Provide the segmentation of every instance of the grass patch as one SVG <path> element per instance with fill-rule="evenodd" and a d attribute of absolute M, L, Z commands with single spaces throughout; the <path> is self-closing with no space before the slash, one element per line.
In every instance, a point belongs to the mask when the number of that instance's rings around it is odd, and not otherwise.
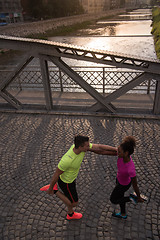
<path fill-rule="evenodd" d="M 79 29 L 84 29 L 89 28 L 87 27 L 93 23 L 93 21 L 85 21 L 85 22 L 73 24 L 74 25 L 64 26 L 65 25 L 56 28 L 56 29 L 49 30 L 44 33 L 36 34 L 32 34 L 27 36 L 27 38 L 42 39 L 46 40 L 49 38 L 47 37 L 62 36 L 67 36 L 75 34 Z"/>
<path fill-rule="evenodd" d="M 159 60 L 160 58 L 160 7 L 155 7 L 154 9 L 153 7 L 152 14 L 153 20 L 152 25 L 152 29 L 151 33 L 153 34 L 154 38 L 155 48 L 156 54 Z"/>
<path fill-rule="evenodd" d="M 155 49 L 158 59 L 160 60 L 160 37 L 159 40 L 156 42 Z"/>
<path fill-rule="evenodd" d="M 35 34 L 31 34 L 26 37 L 28 38 L 39 39 L 46 40 L 50 37 L 59 36 L 66 36 L 77 35 L 77 31 L 81 29 L 86 29 L 91 25 L 96 23 L 98 21 L 96 20 L 93 20 L 89 21 L 85 21 L 81 23 L 78 23 L 67 26 L 60 26 L 55 29 L 49 30 L 44 33 Z M 107 16 L 99 18 L 98 20 L 106 20 L 111 19 L 116 15 L 109 15 L 111 16 Z"/>

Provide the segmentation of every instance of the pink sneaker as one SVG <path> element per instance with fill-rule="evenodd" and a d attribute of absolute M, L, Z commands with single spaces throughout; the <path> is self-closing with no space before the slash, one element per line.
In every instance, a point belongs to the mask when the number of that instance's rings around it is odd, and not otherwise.
<path fill-rule="evenodd" d="M 57 183 L 56 183 L 53 188 L 53 190 L 58 190 L 58 186 Z"/>
<path fill-rule="evenodd" d="M 77 213 L 75 211 L 72 216 L 71 218 L 67 213 L 67 220 L 77 219 L 81 219 L 83 215 L 81 213 Z"/>

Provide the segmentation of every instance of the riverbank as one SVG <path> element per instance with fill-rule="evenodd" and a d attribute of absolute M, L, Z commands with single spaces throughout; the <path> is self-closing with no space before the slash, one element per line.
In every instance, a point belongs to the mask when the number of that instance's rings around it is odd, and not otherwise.
<path fill-rule="evenodd" d="M 14 36 L 21 37 L 25 37 L 41 39 L 48 39 L 48 37 L 53 36 L 67 35 L 75 33 L 78 29 L 83 29 L 90 25 L 93 21 L 104 18 L 112 18 L 112 17 L 122 13 L 126 12 L 126 9 L 122 8 L 123 9 L 109 10 L 109 11 L 98 14 L 85 14 L 66 17 L 40 21 L 35 22 L 23 23 L 18 23 L 10 24 L 6 26 L 3 26 L 3 28 L 0 28 L 0 35 Z M 3 56 L 7 54 L 8 50 L 9 49 L 0 49 L 0 56 L 5 57 Z M 13 53 L 9 53 L 10 56 Z"/>
<path fill-rule="evenodd" d="M 1 35 L 5 35 L 21 37 L 33 37 L 41 35 L 47 35 L 49 31 L 56 32 L 59 28 L 64 31 L 65 27 L 72 26 L 73 29 L 76 24 L 82 24 L 78 27 L 82 27 L 83 24 L 85 25 L 90 23 L 90 21 L 94 21 L 104 17 L 109 18 L 107 17 L 112 17 L 118 14 L 123 13 L 127 10 L 123 8 L 122 9 L 110 10 L 109 11 L 97 14 L 85 14 L 72 16 L 68 17 L 58 18 L 47 20 L 39 21 L 35 22 L 23 23 L 10 24 L 0 29 L 0 33 Z"/>
<path fill-rule="evenodd" d="M 152 12 L 153 18 L 152 29 L 152 33 L 154 37 L 155 49 L 158 59 L 160 59 L 160 7 L 155 7 L 157 8 L 154 8 Z"/>
<path fill-rule="evenodd" d="M 151 57 L 156 57 L 153 38 L 151 34 L 151 17 L 152 11 L 150 8 L 150 12 L 147 10 L 147 12 L 143 10 L 141 14 L 140 13 L 139 10 L 133 12 L 131 15 L 137 15 L 137 12 L 141 16 L 142 13 L 143 18 L 146 13 L 150 13 L 150 17 L 150 21 L 139 23 L 139 17 L 137 22 L 133 21 L 124 22 L 124 16 L 126 16 L 126 13 L 120 15 L 122 9 L 114 11 L 110 11 L 104 14 L 104 13 L 98 16 L 98 19 L 92 15 L 92 20 L 88 21 L 83 21 L 87 19 L 85 19 L 81 22 L 73 23 L 74 17 L 72 20 L 71 25 L 64 26 L 63 24 L 54 29 L 48 29 L 47 27 L 45 32 L 41 31 L 41 33 L 35 33 L 35 34 L 30 31 L 30 35 L 26 36 L 35 39 L 47 39 L 53 41 L 62 42 L 74 45 L 81 46 L 85 46 L 91 48 L 102 49 L 110 51 L 114 51 L 122 53 L 135 55 L 135 51 L 129 51 L 132 45 L 132 49 L 136 49 L 136 55 L 144 57 L 145 55 Z M 111 22 L 116 20 L 119 19 L 119 23 L 115 25 L 106 25 L 105 22 Z M 67 18 L 63 18 L 62 24 L 65 19 L 71 19 L 71 17 Z M 146 35 L 145 38 L 142 39 L 142 34 Z M 136 31 L 138 36 L 134 36 Z M 148 35 L 150 35 L 150 39 L 147 39 Z M 6 53 L 2 55 L 4 59 Z M 5 59 L 11 59 L 10 56 Z M 93 41 L 92 35 L 94 35 L 94 39 Z M 102 36 L 107 36 L 104 38 L 100 37 Z M 130 12 L 127 16 L 130 17 Z M 138 26 L 138 33 L 137 30 L 137 25 Z M 89 16 L 91 20 L 91 15 Z M 83 40 L 83 35 L 85 38 Z M 78 18 L 78 16 L 75 17 Z"/>

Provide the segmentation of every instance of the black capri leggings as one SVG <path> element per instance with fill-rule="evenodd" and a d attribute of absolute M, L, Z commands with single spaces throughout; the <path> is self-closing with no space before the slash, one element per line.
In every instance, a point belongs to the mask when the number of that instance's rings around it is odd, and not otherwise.
<path fill-rule="evenodd" d="M 129 196 L 125 197 L 124 194 L 130 187 L 131 186 L 131 182 L 127 185 L 121 185 L 116 178 L 116 185 L 110 197 L 110 201 L 114 204 L 118 204 L 120 205 L 121 213 L 123 214 L 127 213 L 126 212 L 125 206 L 126 202 L 130 202 L 130 200 Z"/>

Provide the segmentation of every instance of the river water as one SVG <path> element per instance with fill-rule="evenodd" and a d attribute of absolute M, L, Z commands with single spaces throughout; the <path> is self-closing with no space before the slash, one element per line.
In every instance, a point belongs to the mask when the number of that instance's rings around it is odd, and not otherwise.
<path fill-rule="evenodd" d="M 108 20 L 100 20 L 88 28 L 86 29 L 80 30 L 73 36 L 66 36 L 50 37 L 48 40 L 79 46 L 91 49 L 110 51 L 115 53 L 125 55 L 123 54 L 134 56 L 138 58 L 157 59 L 155 50 L 153 37 L 151 33 L 152 27 L 152 9 L 137 9 L 139 10 L 134 10 L 125 14 L 117 16 L 112 19 Z M 74 66 L 88 67 L 96 70 L 96 66 L 102 66 L 102 65 L 94 63 L 82 61 L 78 61 L 70 59 L 64 59 L 69 65 Z M 111 92 L 114 91 L 109 89 L 114 86 L 108 85 L 107 92 Z M 146 93 L 146 90 L 142 91 L 142 85 L 139 90 L 142 93 Z M 95 85 L 97 80 L 98 82 L 98 77 L 95 77 L 94 81 Z M 122 84 L 126 83 L 130 79 L 126 79 Z M 113 81 L 112 76 L 111 78 L 108 84 Z M 155 86 L 155 83 L 153 83 L 153 90 Z M 99 71 L 97 68 L 97 72 Z M 117 88 L 120 86 L 116 86 Z"/>
<path fill-rule="evenodd" d="M 124 54 L 133 56 L 138 57 L 153 59 L 157 59 L 154 46 L 154 41 L 151 32 L 152 16 L 151 9 L 137 9 L 139 10 L 132 11 L 122 15 L 117 16 L 110 20 L 101 20 L 92 25 L 89 26 L 89 28 L 77 31 L 73 36 L 65 36 L 51 37 L 47 39 L 51 41 L 65 43 L 87 48 L 92 49 L 102 50 L 114 52 L 124 55 Z M 90 62 L 74 60 L 72 59 L 63 59 L 68 65 L 76 67 L 78 71 L 83 68 L 89 70 L 94 70 L 98 74 L 99 69 L 97 68 L 103 66 L 103 65 Z M 34 58 L 29 65 L 28 68 L 29 70 L 32 65 L 37 68 L 40 73 L 39 60 Z M 19 57 L 15 57 L 14 60 L 10 59 L 10 64 L 16 64 Z M 99 78 L 96 74 L 94 78 L 94 84 L 98 84 Z M 30 81 L 31 84 L 35 82 L 36 74 Z M 113 87 L 109 81 L 108 85 L 109 90 L 106 91 L 110 93 L 110 88 Z M 58 75 L 54 75 L 55 81 L 58 81 Z M 49 65 L 53 66 L 53 64 L 49 61 Z M 131 79 L 127 79 L 126 81 L 133 80 Z M 68 83 L 67 87 L 70 88 Z M 90 78 L 88 77 L 88 78 L 90 82 Z M 109 79 L 109 77 L 106 78 Z"/>
<path fill-rule="evenodd" d="M 139 57 L 143 57 L 157 59 L 155 51 L 153 38 L 151 34 L 152 14 L 151 9 L 140 9 L 132 11 L 126 14 L 120 15 L 110 21 L 106 20 L 102 20 L 91 26 L 87 29 L 83 30 L 79 30 L 76 34 L 76 36 L 67 36 L 51 37 L 48 39 L 55 42 L 59 42 L 76 45 L 77 46 L 81 46 L 86 47 L 92 49 L 97 49 L 135 56 Z"/>
<path fill-rule="evenodd" d="M 70 44 L 87 48 L 92 49 L 110 51 L 115 53 L 124 54 L 140 57 L 144 58 L 157 59 L 154 46 L 154 42 L 153 38 L 151 34 L 152 14 L 151 9 L 139 9 L 127 13 L 122 15 L 117 16 L 110 20 L 102 20 L 95 23 L 97 24 L 90 25 L 89 28 L 77 31 L 73 36 L 63 36 L 51 37 L 47 39 L 51 41 Z M 0 59 L 0 65 L 15 65 L 19 60 L 20 56 L 15 53 L 10 57 L 7 56 Z M 73 65 L 80 66 L 85 64 L 85 66 L 92 66 L 96 63 L 86 62 L 88 63 L 74 60 L 70 60 L 66 59 L 67 63 Z M 34 59 L 31 64 L 35 65 L 39 64 L 38 59 Z"/>

